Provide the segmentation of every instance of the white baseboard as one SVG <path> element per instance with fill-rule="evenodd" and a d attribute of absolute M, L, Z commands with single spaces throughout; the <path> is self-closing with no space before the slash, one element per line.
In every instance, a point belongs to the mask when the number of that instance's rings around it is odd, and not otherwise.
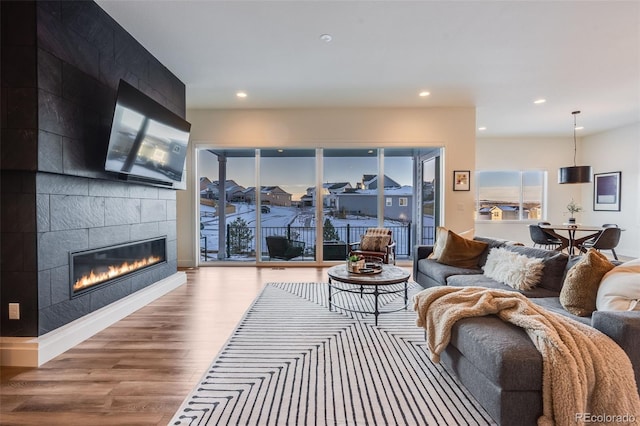
<path fill-rule="evenodd" d="M 130 295 L 46 334 L 38 337 L 0 337 L 0 366 L 38 367 L 127 316 L 158 298 L 186 283 L 186 272 L 177 272 L 172 275 Z"/>

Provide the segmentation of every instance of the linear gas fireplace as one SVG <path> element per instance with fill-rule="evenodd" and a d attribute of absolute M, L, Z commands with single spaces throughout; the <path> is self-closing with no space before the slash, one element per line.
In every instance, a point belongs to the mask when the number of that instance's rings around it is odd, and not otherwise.
<path fill-rule="evenodd" d="M 113 283 L 131 275 L 166 262 L 166 237 L 134 242 L 84 251 L 70 253 L 70 281 L 72 298 L 89 291 L 95 290 L 99 287 Z"/>

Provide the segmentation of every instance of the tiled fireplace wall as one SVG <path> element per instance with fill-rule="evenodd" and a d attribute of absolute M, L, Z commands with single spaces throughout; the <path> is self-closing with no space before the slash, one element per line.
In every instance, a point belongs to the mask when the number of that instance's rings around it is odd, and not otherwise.
<path fill-rule="evenodd" d="M 2 336 L 39 336 L 145 287 L 176 272 L 176 194 L 174 190 L 116 181 L 102 171 L 118 82 L 122 78 L 180 116 L 185 117 L 184 84 L 180 81 L 92 1 L 25 1 L 21 2 L 2 2 L 2 158 L 0 322 Z M 167 263 L 71 300 L 69 284 L 69 252 L 157 237 L 167 236 Z M 8 320 L 9 302 L 21 303 L 21 320 Z"/>

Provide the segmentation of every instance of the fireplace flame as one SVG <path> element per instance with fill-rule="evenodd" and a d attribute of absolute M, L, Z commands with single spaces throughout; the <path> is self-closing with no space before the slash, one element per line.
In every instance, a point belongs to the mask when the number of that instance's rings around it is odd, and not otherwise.
<path fill-rule="evenodd" d="M 93 270 L 87 275 L 82 276 L 76 281 L 73 287 L 73 291 L 78 291 L 83 289 L 118 277 L 156 263 L 160 262 L 163 258 L 155 256 L 150 256 L 143 259 L 130 262 L 125 262 L 118 266 L 109 266 L 108 271 L 96 274 Z"/>

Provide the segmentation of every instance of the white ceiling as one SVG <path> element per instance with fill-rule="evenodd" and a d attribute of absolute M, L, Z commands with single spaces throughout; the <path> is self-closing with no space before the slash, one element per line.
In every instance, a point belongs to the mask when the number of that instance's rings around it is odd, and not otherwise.
<path fill-rule="evenodd" d="M 567 136 L 572 134 L 572 111 L 581 110 L 578 121 L 586 135 L 640 121 L 640 0 L 624 1 L 313 1 L 153 1 L 97 0 L 98 4 L 187 85 L 187 108 L 260 108 L 476 106 L 478 127 L 488 128 L 478 136 Z M 238 90 L 247 91 L 248 97 L 240 100 L 235 95 Z M 319 39 L 325 33 L 333 35 L 330 44 Z M 419 90 L 429 90 L 430 97 L 418 97 Z M 537 98 L 547 98 L 546 104 L 533 105 Z"/>

